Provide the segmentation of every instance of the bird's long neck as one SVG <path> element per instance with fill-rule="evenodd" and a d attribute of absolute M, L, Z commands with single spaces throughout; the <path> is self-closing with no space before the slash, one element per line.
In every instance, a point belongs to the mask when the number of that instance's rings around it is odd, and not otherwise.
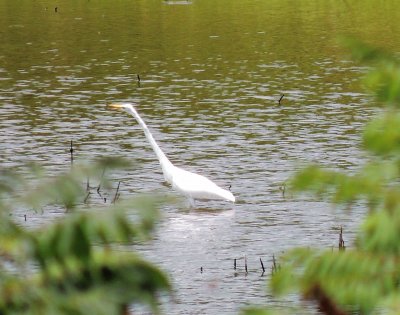
<path fill-rule="evenodd" d="M 174 167 L 167 157 L 162 151 L 161 149 L 156 142 L 146 124 L 145 123 L 134 108 L 131 108 L 131 112 L 141 127 L 144 131 L 146 137 L 153 149 L 159 161 L 163 171 L 165 179 L 170 183 L 170 179 L 167 171 Z"/>

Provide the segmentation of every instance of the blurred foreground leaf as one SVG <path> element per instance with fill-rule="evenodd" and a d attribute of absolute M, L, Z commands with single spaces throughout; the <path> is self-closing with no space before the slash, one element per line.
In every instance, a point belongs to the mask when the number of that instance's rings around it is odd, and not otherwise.
<path fill-rule="evenodd" d="M 158 268 L 140 258 L 132 247 L 133 243 L 149 239 L 158 215 L 157 206 L 160 202 L 159 198 L 142 196 L 97 209 L 79 208 L 83 203 L 83 196 L 87 193 L 83 184 L 87 177 L 95 178 L 104 185 L 108 183 L 103 170 L 114 170 L 127 166 L 123 160 L 105 159 L 92 166 L 74 167 L 71 173 L 61 174 L 54 178 L 45 178 L 45 172 L 36 167 L 34 183 L 25 182 L 20 176 L 10 171 L 4 172 L 3 183 L 0 187 L 0 193 L 7 202 L 0 203 L 0 314 L 124 314 L 131 303 L 147 304 L 157 313 L 158 297 L 161 292 L 169 293 L 170 289 L 169 280 Z M 35 230 L 28 230 L 16 224 L 8 213 L 19 207 L 39 207 L 48 204 L 61 204 L 74 211 L 50 224 Z M 34 187 L 26 193 L 21 187 Z"/>
<path fill-rule="evenodd" d="M 368 207 L 369 211 L 357 234 L 356 242 L 352 248 L 347 247 L 346 251 L 331 250 L 323 251 L 315 249 L 294 249 L 279 258 L 281 267 L 272 277 L 270 284 L 272 291 L 276 294 L 285 294 L 291 291 L 300 293 L 303 298 L 315 301 L 320 312 L 333 315 L 353 313 L 369 314 L 373 313 L 388 314 L 400 314 L 400 270 L 398 266 L 400 259 L 400 87 L 400 63 L 395 57 L 383 51 L 354 40 L 346 40 L 347 47 L 351 47 L 354 56 L 362 62 L 366 62 L 374 67 L 366 76 L 366 85 L 375 96 L 378 101 L 386 107 L 386 111 L 366 126 L 363 136 L 363 147 L 373 155 L 367 163 L 352 174 L 347 174 L 334 170 L 328 170 L 317 165 L 310 166 L 299 172 L 291 181 L 291 189 L 298 192 L 309 192 L 321 198 L 328 198 L 335 203 L 351 205 L 356 201 L 363 201 Z"/>

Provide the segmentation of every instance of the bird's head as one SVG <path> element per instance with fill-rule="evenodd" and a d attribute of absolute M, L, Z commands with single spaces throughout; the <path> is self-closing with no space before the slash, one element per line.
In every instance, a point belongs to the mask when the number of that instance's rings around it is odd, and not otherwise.
<path fill-rule="evenodd" d="M 126 110 L 127 111 L 133 111 L 134 109 L 133 104 L 131 103 L 111 103 L 113 104 L 109 104 L 108 106 L 113 108 Z"/>

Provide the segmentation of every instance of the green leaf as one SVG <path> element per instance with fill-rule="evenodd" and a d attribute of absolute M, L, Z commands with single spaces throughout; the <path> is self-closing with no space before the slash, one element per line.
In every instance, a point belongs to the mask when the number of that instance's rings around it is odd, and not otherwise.
<path fill-rule="evenodd" d="M 96 175 L 103 185 L 107 184 L 107 179 L 102 170 L 126 165 L 119 160 L 105 159 L 89 167 L 74 166 L 73 171 L 48 179 L 39 167 L 33 170 L 31 183 L 19 177 L 12 171 L 3 172 L 4 183 L 0 188 L 0 192 L 9 203 L 0 203 L 0 303 L 0 314 L 7 314 L 108 314 L 120 314 L 131 303 L 136 302 L 148 304 L 157 313 L 159 293 L 168 293 L 171 289 L 169 281 L 165 274 L 152 264 L 141 259 L 131 246 L 135 242 L 149 239 L 158 217 L 157 205 L 163 200 L 154 196 L 142 196 L 121 202 L 109 208 L 79 210 L 84 184 L 87 175 Z M 15 224 L 8 212 L 20 206 L 39 207 L 56 202 L 77 209 L 73 212 L 67 213 L 61 218 L 36 230 L 28 230 Z M 7 268 L 3 268 L 3 261 L 7 261 Z M 27 191 L 22 197 L 17 193 Z M 125 253 L 121 245 L 127 245 Z"/>
<path fill-rule="evenodd" d="M 363 136 L 363 141 L 364 147 L 373 153 L 379 155 L 387 156 L 394 155 L 398 155 L 400 152 L 400 113 L 396 112 L 389 112 L 379 118 L 375 119 L 366 126 Z"/>

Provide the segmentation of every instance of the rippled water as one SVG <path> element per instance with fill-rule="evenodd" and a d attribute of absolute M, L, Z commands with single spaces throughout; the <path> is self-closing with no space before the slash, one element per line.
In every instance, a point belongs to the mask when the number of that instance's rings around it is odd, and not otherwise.
<path fill-rule="evenodd" d="M 272 1 L 268 5 L 260 1 L 198 1 L 185 4 L 155 1 L 67 4 L 59 5 L 56 13 L 50 2 L 36 1 L 29 5 L 26 0 L 19 6 L 4 1 L 0 7 L 0 32 L 4 39 L 0 45 L 0 155 L 2 167 L 15 167 L 29 161 L 41 162 L 51 172 L 69 169 L 69 141 L 74 140 L 77 161 L 91 160 L 99 156 L 123 156 L 137 161 L 138 166 L 120 177 L 122 197 L 144 192 L 175 193 L 164 185 L 160 167 L 137 123 L 128 114 L 108 110 L 105 105 L 111 101 L 133 101 L 162 148 L 176 165 L 208 176 L 224 187 L 231 185 L 238 202 L 233 205 L 221 202 L 200 202 L 191 210 L 184 199 L 179 205 L 166 205 L 162 210 L 163 216 L 153 242 L 136 247 L 147 257 L 156 262 L 171 275 L 175 290 L 174 298 L 164 303 L 163 308 L 166 314 L 233 314 L 246 304 L 281 306 L 299 302 L 295 295 L 283 300 L 272 296 L 266 289 L 273 257 L 295 246 L 333 247 L 337 245 L 339 228 L 343 225 L 346 244 L 350 245 L 364 211 L 361 205 L 348 212 L 308 197 L 283 196 L 280 186 L 298 169 L 311 161 L 348 172 L 355 171 L 365 158 L 360 148 L 360 134 L 363 125 L 374 112 L 359 84 L 359 77 L 366 70 L 347 60 L 336 43 L 336 35 L 350 31 L 375 42 L 377 30 L 396 29 L 399 25 L 389 25 L 388 15 L 399 11 L 381 7 L 377 11 L 367 5 L 359 15 L 343 3 L 333 7 L 325 2 L 311 1 L 296 8 L 288 1 Z M 22 225 L 36 226 L 64 215 L 63 210 L 51 208 L 41 213 L 28 213 L 25 223 L 22 212 L 15 215 Z M 378 43 L 391 47 L 397 44 L 383 36 Z M 261 277 L 260 257 L 268 269 Z M 248 260 L 249 274 L 244 273 L 244 255 Z M 233 271 L 233 261 L 238 258 L 238 269 Z M 372 19 L 375 29 L 365 27 Z"/>

